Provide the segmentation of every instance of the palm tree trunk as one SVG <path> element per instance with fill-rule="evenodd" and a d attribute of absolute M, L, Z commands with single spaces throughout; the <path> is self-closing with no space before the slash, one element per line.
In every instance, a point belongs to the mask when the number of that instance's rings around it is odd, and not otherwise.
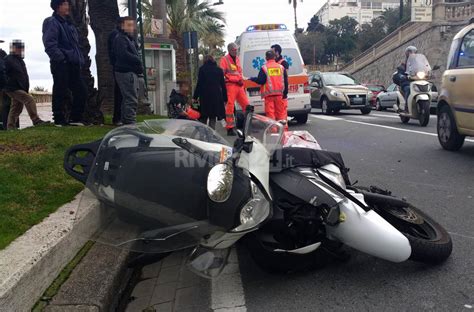
<path fill-rule="evenodd" d="M 98 89 L 97 102 L 102 111 L 109 113 L 113 111 L 114 95 L 114 82 L 112 70 L 112 67 L 109 62 L 107 42 L 110 32 L 115 28 L 116 22 L 119 16 L 118 5 L 116 0 L 89 0 L 89 14 L 91 23 L 91 27 L 94 32 L 96 40 L 96 49 L 97 47 L 96 57 L 98 80 Z"/>
<path fill-rule="evenodd" d="M 94 77 L 93 77 L 90 69 L 91 65 L 91 60 L 89 55 L 91 47 L 88 38 L 88 20 L 86 10 L 87 5 L 86 0 L 71 0 L 72 8 L 72 12 L 71 16 L 78 30 L 81 50 L 85 61 L 85 64 L 82 69 L 82 77 L 86 85 L 88 93 L 88 97 L 85 110 L 85 119 L 90 122 L 99 124 L 103 123 L 103 115 L 100 110 L 100 106 L 97 100 L 97 91 L 94 87 Z"/>
<path fill-rule="evenodd" d="M 181 81 L 187 81 L 191 78 L 190 77 L 189 69 L 187 65 L 187 53 L 183 45 L 183 40 L 182 35 L 178 34 L 175 32 L 171 32 L 170 37 L 170 38 L 175 40 L 177 42 L 176 57 L 176 65 L 177 79 Z"/>

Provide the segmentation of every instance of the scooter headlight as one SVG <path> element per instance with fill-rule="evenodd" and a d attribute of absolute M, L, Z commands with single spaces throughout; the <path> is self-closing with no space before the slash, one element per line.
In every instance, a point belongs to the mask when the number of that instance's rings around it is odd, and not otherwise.
<path fill-rule="evenodd" d="M 426 75 L 426 73 L 424 72 L 417 72 L 416 77 L 421 80 L 424 79 L 425 79 Z"/>
<path fill-rule="evenodd" d="M 270 212 L 270 204 L 266 197 L 257 185 L 253 182 L 251 182 L 251 189 L 252 197 L 249 201 L 241 210 L 240 215 L 240 221 L 241 225 L 233 229 L 232 232 L 240 232 L 249 230 L 256 227 L 261 223 L 269 216 Z"/>
<path fill-rule="evenodd" d="M 207 185 L 207 190 L 209 198 L 213 201 L 219 203 L 227 201 L 231 194 L 234 176 L 233 169 L 232 167 L 226 164 L 218 164 L 211 169 L 208 176 Z"/>

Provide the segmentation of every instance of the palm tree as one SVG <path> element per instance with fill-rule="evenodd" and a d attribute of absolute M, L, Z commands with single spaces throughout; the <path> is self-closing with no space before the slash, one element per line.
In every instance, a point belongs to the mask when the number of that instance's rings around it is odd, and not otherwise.
<path fill-rule="evenodd" d="M 82 77 L 86 85 L 88 93 L 88 96 L 85 109 L 85 119 L 91 122 L 99 124 L 103 122 L 103 115 L 100 107 L 101 103 L 97 101 L 97 89 L 94 88 L 94 78 L 91 72 L 91 61 L 89 54 L 91 47 L 88 38 L 88 27 L 87 4 L 87 0 L 71 0 L 72 9 L 71 12 L 71 18 L 78 30 L 81 51 L 85 60 L 85 64 L 81 70 Z"/>
<path fill-rule="evenodd" d="M 292 4 L 293 6 L 294 11 L 295 27 L 295 34 L 297 34 L 298 30 L 297 13 L 297 4 L 298 0 L 288 0 L 290 5 Z M 300 0 L 300 2 L 303 2 L 303 0 Z"/>
<path fill-rule="evenodd" d="M 178 44 L 176 55 L 177 69 L 178 74 L 186 76 L 186 52 L 183 46 L 183 42 L 182 33 L 186 31 L 197 31 L 200 37 L 207 40 L 207 37 L 212 35 L 216 39 L 213 43 L 223 44 L 223 37 L 224 33 L 221 26 L 217 26 L 226 21 L 222 13 L 216 10 L 206 1 L 194 0 L 168 0 L 168 22 L 170 34 L 170 38 L 175 39 Z M 218 39 L 220 35 L 222 40 Z"/>
<path fill-rule="evenodd" d="M 117 0 L 80 0 L 88 3 L 89 8 L 88 12 L 90 17 L 90 25 L 95 35 L 97 48 L 96 57 L 98 80 L 98 84 L 97 105 L 106 112 L 111 112 L 113 108 L 114 96 L 114 82 L 112 70 L 109 60 L 107 42 L 109 34 L 116 26 L 116 22 L 119 16 Z"/>

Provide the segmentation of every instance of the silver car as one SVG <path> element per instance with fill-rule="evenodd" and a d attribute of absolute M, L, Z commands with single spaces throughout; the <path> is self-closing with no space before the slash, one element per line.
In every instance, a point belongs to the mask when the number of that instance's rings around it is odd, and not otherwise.
<path fill-rule="evenodd" d="M 381 92 L 377 95 L 376 104 L 376 110 L 380 111 L 389 108 L 394 108 L 405 102 L 403 95 L 401 94 L 399 86 L 395 84 L 391 84 L 387 89 Z M 433 83 L 431 91 L 431 111 L 434 112 L 436 111 L 438 96 L 438 94 L 436 86 Z"/>

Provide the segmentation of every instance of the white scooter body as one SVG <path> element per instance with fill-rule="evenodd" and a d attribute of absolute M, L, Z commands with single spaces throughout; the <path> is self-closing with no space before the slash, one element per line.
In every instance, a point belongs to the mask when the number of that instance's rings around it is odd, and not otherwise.
<path fill-rule="evenodd" d="M 399 231 L 379 215 L 375 211 L 371 210 L 367 212 L 348 199 L 346 198 L 340 203 L 341 215 L 344 221 L 335 226 L 326 226 L 326 230 L 330 239 L 337 240 L 355 249 L 379 258 L 394 262 L 402 262 L 407 260 L 411 254 L 411 247 L 407 238 Z M 253 139 L 253 147 L 250 153 L 242 152 L 240 156 L 238 167 L 247 168 L 250 174 L 257 178 L 270 196 L 271 194 L 269 183 L 269 162 L 270 156 L 264 145 Z M 336 171 L 340 173 L 339 168 L 334 165 L 328 165 L 323 167 L 333 172 Z M 363 195 L 351 191 L 352 195 L 365 204 Z M 298 253 L 308 253 L 320 246 L 318 245 L 313 248 L 309 248 L 306 252 L 302 251 Z"/>
<path fill-rule="evenodd" d="M 402 117 L 406 117 L 412 119 L 419 119 L 420 116 L 419 107 L 420 102 L 424 101 L 428 101 L 428 103 L 431 103 L 431 94 L 428 92 L 420 92 L 415 89 L 415 85 L 426 86 L 427 89 L 431 84 L 430 82 L 423 80 L 417 80 L 410 83 L 410 94 L 406 102 L 400 105 L 401 112 L 398 114 Z M 408 104 L 408 113 L 405 111 Z"/>

